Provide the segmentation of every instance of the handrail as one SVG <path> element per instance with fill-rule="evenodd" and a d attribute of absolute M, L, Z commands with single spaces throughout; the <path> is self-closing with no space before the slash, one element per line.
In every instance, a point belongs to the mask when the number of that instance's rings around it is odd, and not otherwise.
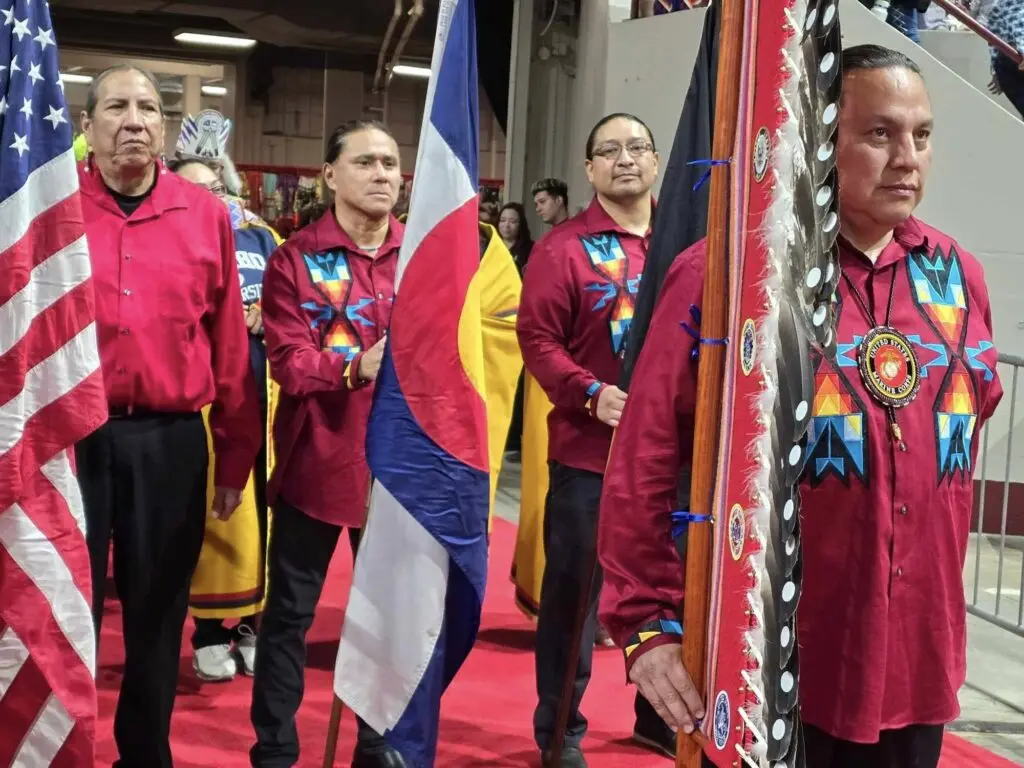
<path fill-rule="evenodd" d="M 982 38 L 990 45 L 1019 66 L 1024 62 L 1024 56 L 1012 46 L 993 33 L 961 7 L 952 0 L 933 0 L 933 2 L 959 21 L 966 27 Z M 630 19 L 640 18 L 640 0 L 632 0 Z"/>
<path fill-rule="evenodd" d="M 1019 66 L 1024 62 L 1024 56 L 1012 46 L 993 33 L 985 26 L 978 21 L 965 10 L 951 0 L 933 0 L 933 2 L 959 21 L 965 26 L 981 37 L 992 47 L 998 49 L 1001 53 Z"/>

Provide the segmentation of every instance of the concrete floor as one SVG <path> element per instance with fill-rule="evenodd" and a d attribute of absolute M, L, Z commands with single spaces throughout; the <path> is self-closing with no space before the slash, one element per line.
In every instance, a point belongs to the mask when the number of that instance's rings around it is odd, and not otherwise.
<path fill-rule="evenodd" d="M 1024 638 L 974 615 L 968 615 L 968 683 L 960 692 L 961 716 L 949 730 L 1024 767 Z M 978 589 L 977 608 L 995 613 L 998 576 L 999 572 L 999 537 L 971 537 L 965 572 L 965 593 L 970 604 L 974 599 L 975 563 L 978 563 Z M 1021 608 L 1022 566 L 1024 540 L 1007 539 L 1002 565 L 1002 579 L 999 616 L 1017 626 Z M 519 513 L 520 466 L 506 461 L 497 497 L 496 515 L 517 524 Z"/>

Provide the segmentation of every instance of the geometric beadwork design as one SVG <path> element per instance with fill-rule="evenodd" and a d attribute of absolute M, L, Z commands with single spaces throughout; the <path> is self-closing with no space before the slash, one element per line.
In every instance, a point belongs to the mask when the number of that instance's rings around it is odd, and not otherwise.
<path fill-rule="evenodd" d="M 946 370 L 933 406 L 938 483 L 956 478 L 965 481 L 971 470 L 972 447 L 978 411 L 976 381 L 970 369 L 988 369 L 975 358 L 984 349 L 972 350 L 965 347 L 970 309 L 960 257 L 954 246 L 950 246 L 948 255 L 938 246 L 930 254 L 924 249 L 909 253 L 907 267 L 913 301 L 923 319 L 933 329 L 945 348 Z M 916 348 L 932 350 L 938 345 L 922 344 Z M 936 354 L 935 367 L 941 365 Z M 922 361 L 922 375 L 927 375 Z"/>
<path fill-rule="evenodd" d="M 908 255 L 907 263 L 913 296 L 916 304 L 930 324 L 954 354 L 960 354 L 967 328 L 968 303 L 962 275 L 960 260 L 955 248 L 951 246 L 949 256 L 945 255 L 940 247 L 936 247 L 930 256 L 923 250 L 913 252 Z"/>
<path fill-rule="evenodd" d="M 320 294 L 338 311 L 344 306 L 351 284 L 351 276 L 346 256 L 342 250 L 311 254 L 304 254 L 303 258 L 311 281 Z"/>
<path fill-rule="evenodd" d="M 365 298 L 352 307 L 346 306 L 353 286 L 347 256 L 344 251 L 329 251 L 312 254 L 304 254 L 303 258 L 310 280 L 317 291 L 326 301 L 326 305 L 315 302 L 306 302 L 301 307 L 314 313 L 311 328 L 321 330 L 321 349 L 329 350 L 341 356 L 350 363 L 362 349 L 354 324 L 367 325 L 373 324 L 357 313 L 373 300 Z"/>
<path fill-rule="evenodd" d="M 910 334 L 906 337 L 913 345 L 918 361 L 921 377 L 926 380 L 929 376 L 929 369 L 934 368 L 944 372 L 949 362 L 949 356 L 946 346 L 941 343 L 925 343 L 919 334 Z"/>
<path fill-rule="evenodd" d="M 667 634 L 682 636 L 682 626 L 680 621 L 671 619 L 660 618 L 648 622 L 641 626 L 636 633 L 627 640 L 624 647 L 624 655 L 627 660 L 640 645 L 658 635 Z"/>
<path fill-rule="evenodd" d="M 991 382 L 994 378 L 994 371 L 985 363 L 977 358 L 983 353 L 994 348 L 994 345 L 990 340 L 979 340 L 979 347 L 966 347 L 965 352 L 967 356 L 969 364 L 972 369 L 983 373 L 984 382 Z"/>
<path fill-rule="evenodd" d="M 850 385 L 844 369 L 851 370 L 843 351 L 844 344 L 839 343 L 834 363 L 816 353 L 815 391 L 808 434 L 807 460 L 805 466 L 805 477 L 813 488 L 832 475 L 848 486 L 854 477 L 866 485 L 868 481 L 868 428 L 864 405 Z"/>
<path fill-rule="evenodd" d="M 974 378 L 961 359 L 955 357 L 947 372 L 935 409 L 936 440 L 938 455 L 938 482 L 946 478 L 952 479 L 958 472 L 963 481 L 971 470 L 971 449 L 978 412 Z"/>
<path fill-rule="evenodd" d="M 854 336 L 851 342 L 837 341 L 834 361 L 830 361 L 812 349 L 815 372 L 815 386 L 809 427 L 804 477 L 812 487 L 816 487 L 828 477 L 833 476 L 849 487 L 852 478 L 856 478 L 866 485 L 868 481 L 868 427 L 865 407 L 850 384 L 848 375 L 857 376 L 857 350 L 862 337 Z M 832 297 L 836 328 L 840 328 L 840 320 L 844 307 L 844 297 L 837 290 Z"/>
<path fill-rule="evenodd" d="M 592 307 L 593 312 L 601 311 L 610 305 L 609 326 L 613 353 L 617 356 L 623 355 L 625 341 L 632 321 L 640 277 L 628 280 L 629 260 L 616 234 L 600 234 L 580 237 L 591 268 L 603 279 L 585 285 L 585 291 L 597 294 L 597 298 Z"/>

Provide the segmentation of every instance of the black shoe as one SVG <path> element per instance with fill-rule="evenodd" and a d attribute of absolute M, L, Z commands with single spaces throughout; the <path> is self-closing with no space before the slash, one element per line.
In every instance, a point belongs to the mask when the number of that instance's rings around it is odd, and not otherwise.
<path fill-rule="evenodd" d="M 351 764 L 351 768 L 406 768 L 406 763 L 400 753 L 388 745 L 382 737 L 378 737 L 371 739 L 360 739 L 356 745 Z"/>
<path fill-rule="evenodd" d="M 560 768 L 587 768 L 587 763 L 580 748 L 569 746 L 563 748 L 561 752 Z M 546 768 L 551 753 L 545 750 L 542 754 L 542 768 Z"/>
<path fill-rule="evenodd" d="M 674 760 L 676 755 L 677 737 L 665 723 L 659 717 L 652 718 L 636 719 L 632 739 L 644 747 Z"/>

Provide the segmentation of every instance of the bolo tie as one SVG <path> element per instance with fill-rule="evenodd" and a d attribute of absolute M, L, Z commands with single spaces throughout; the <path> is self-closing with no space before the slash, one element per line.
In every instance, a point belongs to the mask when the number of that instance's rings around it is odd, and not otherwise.
<path fill-rule="evenodd" d="M 879 324 L 872 309 L 847 274 L 843 275 L 851 294 L 871 327 L 858 346 L 858 368 L 866 390 L 871 397 L 885 409 L 892 439 L 904 450 L 903 434 L 897 419 L 897 411 L 911 403 L 916 395 L 920 386 L 920 373 L 919 362 L 909 338 L 891 325 L 891 315 L 897 268 L 893 265 L 884 322 Z"/>

